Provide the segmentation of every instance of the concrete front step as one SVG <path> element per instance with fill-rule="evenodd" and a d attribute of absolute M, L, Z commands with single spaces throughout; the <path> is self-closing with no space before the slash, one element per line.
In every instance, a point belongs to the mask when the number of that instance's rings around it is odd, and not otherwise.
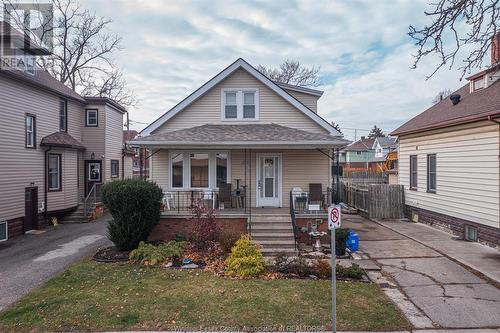
<path fill-rule="evenodd" d="M 295 249 L 295 247 L 290 247 L 288 248 L 263 248 L 262 250 L 262 254 L 266 257 L 272 257 L 278 252 L 283 253 L 290 256 L 296 255 L 297 253 Z"/>
<path fill-rule="evenodd" d="M 258 240 L 256 239 L 260 239 L 264 240 L 268 238 L 281 238 L 294 239 L 294 237 L 293 232 L 256 232 L 252 231 L 252 238 Z"/>

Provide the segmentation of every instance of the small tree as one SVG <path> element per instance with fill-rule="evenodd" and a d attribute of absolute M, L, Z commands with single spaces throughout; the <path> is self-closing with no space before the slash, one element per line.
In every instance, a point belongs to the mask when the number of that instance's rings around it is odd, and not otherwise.
<path fill-rule="evenodd" d="M 108 237 L 116 246 L 120 250 L 125 251 L 135 249 L 141 241 L 145 241 L 148 237 L 160 218 L 160 208 L 162 196 L 162 189 L 153 183 L 148 181 L 127 179 L 114 181 L 106 184 L 102 187 L 102 196 L 104 205 L 108 208 L 113 218 L 108 225 Z"/>
<path fill-rule="evenodd" d="M 264 259 L 259 246 L 253 243 L 248 235 L 242 235 L 240 238 L 232 249 L 230 254 L 226 261 L 226 267 L 225 271 L 229 276 L 250 277 L 258 276 L 264 272 Z"/>
<path fill-rule="evenodd" d="M 190 232 L 189 236 L 190 240 L 194 243 L 195 247 L 199 249 L 204 249 L 208 241 L 214 241 L 218 240 L 221 230 L 219 226 L 216 223 L 214 212 L 214 210 L 205 206 L 201 200 L 198 200 L 192 210 L 192 217 L 190 218 L 190 222 L 192 226 Z"/>
<path fill-rule="evenodd" d="M 257 70 L 272 80 L 279 83 L 290 84 L 305 87 L 314 87 L 320 85 L 320 75 L 319 77 L 320 67 L 314 67 L 309 68 L 302 65 L 299 61 L 290 60 L 286 60 L 278 66 L 280 68 L 272 68 L 262 65 L 257 65 Z"/>

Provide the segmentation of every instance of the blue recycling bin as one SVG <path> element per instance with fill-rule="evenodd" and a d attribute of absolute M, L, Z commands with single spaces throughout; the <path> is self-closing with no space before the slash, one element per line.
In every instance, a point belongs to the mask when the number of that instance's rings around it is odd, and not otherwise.
<path fill-rule="evenodd" d="M 350 252 L 354 252 L 358 250 L 359 248 L 359 238 L 358 234 L 352 231 L 350 231 L 348 235 L 347 242 L 347 248 Z"/>

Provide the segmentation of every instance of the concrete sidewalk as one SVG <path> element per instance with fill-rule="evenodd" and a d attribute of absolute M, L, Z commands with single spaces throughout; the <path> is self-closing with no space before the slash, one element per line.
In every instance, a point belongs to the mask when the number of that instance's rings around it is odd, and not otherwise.
<path fill-rule="evenodd" d="M 478 243 L 456 240 L 454 240 L 450 234 L 424 224 L 398 221 L 374 221 L 390 229 L 422 244 L 468 267 L 494 281 L 500 285 L 500 251 Z"/>
<path fill-rule="evenodd" d="M 108 215 L 93 222 L 78 224 L 62 224 L 56 228 L 50 227 L 46 228 L 44 233 L 24 235 L 0 244 L 0 310 L 13 303 L 29 292 L 42 284 L 56 274 L 60 272 L 73 263 L 93 253 L 99 247 L 108 246 L 112 244 L 106 237 Z"/>

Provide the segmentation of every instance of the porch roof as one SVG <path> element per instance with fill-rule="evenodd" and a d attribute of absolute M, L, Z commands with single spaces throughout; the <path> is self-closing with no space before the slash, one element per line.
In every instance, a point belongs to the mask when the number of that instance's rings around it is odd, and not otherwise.
<path fill-rule="evenodd" d="M 140 137 L 128 142 L 133 145 L 156 146 L 238 146 L 266 147 L 268 146 L 319 147 L 329 147 L 343 145 L 349 142 L 341 137 L 337 137 L 327 134 L 309 132 L 276 124 L 223 124 L 219 125 L 209 124 L 189 128 L 165 133 L 154 134 L 144 137 Z"/>

